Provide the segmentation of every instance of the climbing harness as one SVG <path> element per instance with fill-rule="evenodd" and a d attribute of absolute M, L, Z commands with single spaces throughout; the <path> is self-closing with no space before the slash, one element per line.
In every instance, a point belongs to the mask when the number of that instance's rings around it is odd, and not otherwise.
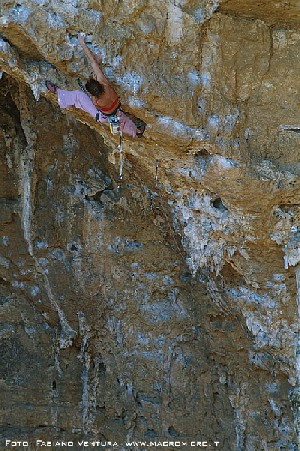
<path fill-rule="evenodd" d="M 101 112 L 103 116 L 107 118 L 109 124 L 110 130 L 113 135 L 116 135 L 120 133 L 121 128 L 120 117 L 115 114 L 116 115 L 106 115 L 100 111 L 96 113 L 96 121 L 99 122 Z"/>

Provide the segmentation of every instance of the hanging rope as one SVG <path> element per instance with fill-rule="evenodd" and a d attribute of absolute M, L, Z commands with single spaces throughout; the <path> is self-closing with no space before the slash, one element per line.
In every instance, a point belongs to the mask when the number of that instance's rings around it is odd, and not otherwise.
<path fill-rule="evenodd" d="M 122 139 L 122 131 L 120 127 L 120 133 L 119 150 L 119 159 L 120 157 L 119 166 L 119 180 L 122 180 L 123 178 L 123 156 Z"/>
<path fill-rule="evenodd" d="M 119 134 L 120 137 L 118 149 L 119 147 L 119 181 L 121 182 L 123 179 L 123 161 L 124 157 L 123 152 L 122 133 L 121 127 L 120 126 L 119 133 Z M 119 190 L 121 187 L 121 183 L 119 183 L 118 188 Z"/>

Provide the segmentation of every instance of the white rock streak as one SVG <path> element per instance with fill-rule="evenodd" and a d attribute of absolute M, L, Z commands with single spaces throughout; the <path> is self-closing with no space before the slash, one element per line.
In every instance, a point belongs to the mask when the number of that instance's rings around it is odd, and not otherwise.
<path fill-rule="evenodd" d="M 184 2 L 174 2 L 174 0 L 169 0 L 168 3 L 168 40 L 170 44 L 174 44 L 178 43 L 182 37 L 183 21 L 183 13 L 181 7 L 176 5 Z"/>
<path fill-rule="evenodd" d="M 22 225 L 24 234 L 24 238 L 28 245 L 28 250 L 30 255 L 33 256 L 32 235 L 31 227 L 32 217 L 31 183 L 33 169 L 34 149 L 32 145 L 28 145 L 25 150 L 24 155 L 21 155 L 20 164 L 20 179 L 22 202 Z"/>
<path fill-rule="evenodd" d="M 61 330 L 59 345 L 60 349 L 70 346 L 76 333 L 71 327 L 68 322 L 63 311 L 58 304 L 52 291 L 50 282 L 38 259 L 34 255 L 32 239 L 33 205 L 33 200 L 34 190 L 33 181 L 36 139 L 36 134 L 30 125 L 31 121 L 26 95 L 21 88 L 19 91 L 21 119 L 21 124 L 28 144 L 24 151 L 20 156 L 20 167 L 19 188 L 21 195 L 21 202 L 22 208 L 21 215 L 24 238 L 27 243 L 29 254 L 33 257 L 37 273 L 42 275 L 45 289 L 52 307 L 56 310 L 60 322 Z"/>

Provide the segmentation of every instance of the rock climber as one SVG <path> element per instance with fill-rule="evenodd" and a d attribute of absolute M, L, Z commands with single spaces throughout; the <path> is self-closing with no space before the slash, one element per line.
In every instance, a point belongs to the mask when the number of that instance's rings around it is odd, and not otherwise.
<path fill-rule="evenodd" d="M 134 137 L 142 138 L 145 128 L 145 123 L 141 119 L 139 127 L 122 111 L 119 97 L 117 93 L 103 73 L 102 68 L 102 61 L 100 55 L 94 55 L 85 43 L 85 35 L 82 33 L 78 33 L 78 40 L 93 69 L 94 77 L 90 77 L 85 85 L 86 91 L 90 93 L 91 98 L 81 90 L 75 90 L 71 91 L 59 89 L 57 85 L 49 81 L 46 81 L 46 87 L 52 93 L 56 93 L 58 97 L 58 102 L 61 109 L 71 106 L 81 109 L 93 116 L 98 121 L 102 123 L 107 122 L 110 116 L 118 116 L 120 119 L 120 125 L 122 132 L 126 133 Z"/>

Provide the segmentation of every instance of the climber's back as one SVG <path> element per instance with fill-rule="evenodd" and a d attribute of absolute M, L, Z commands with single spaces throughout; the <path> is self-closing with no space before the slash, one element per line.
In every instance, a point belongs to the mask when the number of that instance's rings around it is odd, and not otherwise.
<path fill-rule="evenodd" d="M 89 79 L 85 86 L 87 91 L 92 95 L 92 99 L 93 103 L 99 110 L 108 115 L 113 113 L 120 105 L 118 94 L 105 77 L 101 78 L 101 82 L 92 78 Z"/>

